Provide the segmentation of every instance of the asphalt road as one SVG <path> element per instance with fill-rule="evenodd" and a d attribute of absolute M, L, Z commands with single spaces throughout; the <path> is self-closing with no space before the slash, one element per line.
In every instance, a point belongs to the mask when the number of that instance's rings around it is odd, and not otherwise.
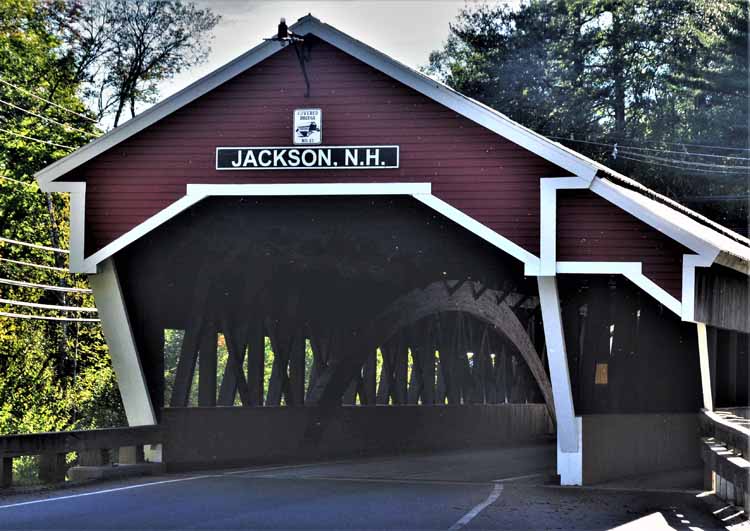
<path fill-rule="evenodd" d="M 561 488 L 548 484 L 554 461 L 554 448 L 546 445 L 477 452 L 466 452 L 294 466 L 222 471 L 134 479 L 68 488 L 42 493 L 0 497 L 0 529 L 323 529 L 328 530 L 381 529 L 447 530 L 508 529 L 609 529 L 624 525 L 624 529 L 723 529 L 694 492 Z"/>

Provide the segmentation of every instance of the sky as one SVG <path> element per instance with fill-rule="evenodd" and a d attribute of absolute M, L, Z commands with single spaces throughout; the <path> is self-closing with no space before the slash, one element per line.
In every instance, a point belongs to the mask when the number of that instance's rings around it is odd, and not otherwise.
<path fill-rule="evenodd" d="M 263 38 L 272 36 L 275 32 L 280 18 L 284 16 L 289 25 L 309 13 L 321 20 L 412 67 L 417 68 L 427 65 L 430 52 L 439 49 L 448 36 L 450 23 L 464 6 L 471 3 L 464 0 L 406 0 L 357 1 L 349 0 L 327 1 L 231 0 L 193 0 L 200 7 L 207 7 L 223 18 L 213 32 L 212 50 L 207 62 L 160 84 L 161 99 L 174 93 L 226 63 L 260 43 Z"/>

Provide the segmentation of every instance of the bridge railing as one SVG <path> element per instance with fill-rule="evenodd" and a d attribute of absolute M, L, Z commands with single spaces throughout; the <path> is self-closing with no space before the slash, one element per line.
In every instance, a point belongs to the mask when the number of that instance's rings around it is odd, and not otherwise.
<path fill-rule="evenodd" d="M 77 452 L 79 465 L 107 465 L 109 450 L 120 449 L 121 461 L 124 454 L 128 454 L 127 462 L 137 463 L 143 461 L 143 444 L 161 444 L 162 436 L 159 426 L 140 426 L 138 427 L 67 431 L 0 436 L 0 488 L 10 487 L 13 482 L 13 459 L 22 456 L 39 456 L 39 479 L 43 482 L 52 483 L 64 481 L 67 469 L 66 462 L 66 453 Z"/>
<path fill-rule="evenodd" d="M 706 489 L 715 491 L 718 497 L 730 503 L 743 507 L 745 514 L 750 514 L 750 494 L 748 490 L 750 479 L 750 408 L 727 408 L 713 411 L 703 410 L 701 417 L 702 443 L 702 456 L 704 463 Z"/>

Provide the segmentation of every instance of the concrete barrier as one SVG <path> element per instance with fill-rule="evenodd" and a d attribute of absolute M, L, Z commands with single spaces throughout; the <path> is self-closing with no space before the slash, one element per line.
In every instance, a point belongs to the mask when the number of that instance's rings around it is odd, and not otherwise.
<path fill-rule="evenodd" d="M 582 417 L 583 457 L 583 483 L 589 485 L 619 479 L 672 470 L 701 467 L 700 433 L 699 414 L 684 413 L 686 414 L 616 414 L 586 415 Z"/>
<path fill-rule="evenodd" d="M 543 440 L 553 429 L 544 404 L 503 404 L 498 405 L 430 406 L 356 406 L 324 410 L 317 407 L 256 407 L 164 408 L 162 419 L 164 442 L 164 463 L 168 471 L 228 466 L 253 465 L 408 452 L 488 447 L 511 443 Z"/>

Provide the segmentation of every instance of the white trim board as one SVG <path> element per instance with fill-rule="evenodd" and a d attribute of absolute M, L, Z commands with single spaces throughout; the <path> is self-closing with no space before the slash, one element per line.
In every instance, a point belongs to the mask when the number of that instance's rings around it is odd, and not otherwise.
<path fill-rule="evenodd" d="M 83 254 L 83 219 L 71 226 L 71 230 L 80 231 L 80 235 L 71 241 L 81 243 L 71 247 L 71 272 L 96 273 L 98 265 L 109 258 L 117 252 L 207 197 L 220 196 L 356 196 L 379 195 L 410 195 L 429 207 L 503 251 L 518 259 L 533 270 L 539 269 L 538 258 L 447 203 L 431 194 L 431 183 L 305 183 L 301 184 L 188 184 L 186 195 L 168 207 L 143 222 L 87 258 Z"/>
<path fill-rule="evenodd" d="M 616 185 L 597 178 L 586 186 L 579 177 L 540 178 L 540 265 L 537 275 L 574 274 L 622 274 L 659 302 L 686 321 L 694 321 L 695 267 L 710 267 L 720 251 L 704 239 L 688 231 L 671 221 L 649 210 L 645 206 L 622 193 Z M 677 299 L 642 273 L 642 262 L 591 262 L 587 261 L 565 262 L 557 261 L 556 255 L 557 233 L 556 227 L 557 213 L 557 191 L 565 189 L 589 189 L 617 207 L 621 209 L 698 254 L 683 254 L 681 300 Z"/>

